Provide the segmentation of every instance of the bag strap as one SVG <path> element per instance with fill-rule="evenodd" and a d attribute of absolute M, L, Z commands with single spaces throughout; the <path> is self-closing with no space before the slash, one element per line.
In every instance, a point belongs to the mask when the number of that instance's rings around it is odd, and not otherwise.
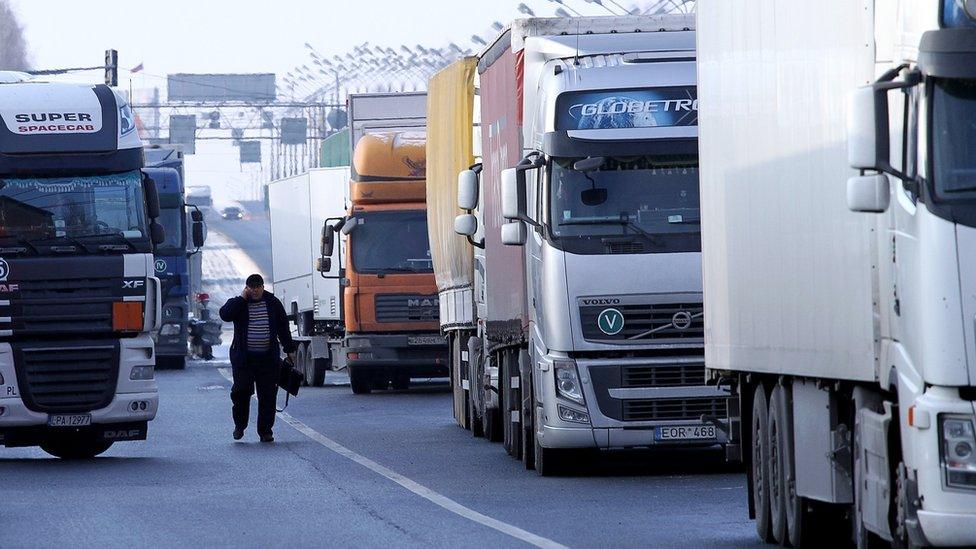
<path fill-rule="evenodd" d="M 288 391 L 285 391 L 286 397 L 285 405 L 284 407 L 279 409 L 276 407 L 276 411 L 280 413 L 280 412 L 284 412 L 288 406 L 289 402 L 290 394 Z"/>

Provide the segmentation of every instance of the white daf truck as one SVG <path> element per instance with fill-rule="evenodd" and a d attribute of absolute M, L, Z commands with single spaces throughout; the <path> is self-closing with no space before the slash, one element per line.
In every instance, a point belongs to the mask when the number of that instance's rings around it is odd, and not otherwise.
<path fill-rule="evenodd" d="M 976 3 L 951 0 L 838 0 L 814 2 L 699 0 L 698 9 L 702 231 L 706 323 L 706 361 L 712 375 L 733 382 L 741 407 L 732 431 L 748 467 L 750 510 L 762 540 L 795 545 L 821 542 L 824 533 L 855 539 L 858 546 L 975 546 L 976 537 L 976 153 Z"/>
<path fill-rule="evenodd" d="M 698 192 L 697 111 L 694 16 L 647 16 L 517 20 L 481 55 L 478 68 L 483 160 L 479 179 L 473 171 L 460 176 L 459 202 L 473 213 L 458 220 L 457 229 L 475 241 L 475 297 L 480 335 L 468 345 L 479 365 L 472 385 L 488 387 L 480 417 L 500 422 L 505 447 L 540 474 L 549 474 L 568 462 L 569 450 L 726 444 L 728 389 L 705 381 Z"/>
<path fill-rule="evenodd" d="M 129 105 L 108 86 L 41 82 L 0 73 L 0 335 L 0 444 L 10 447 L 38 445 L 53 455 L 66 458 L 88 458 L 107 450 L 114 442 L 146 439 L 147 425 L 157 412 L 157 388 L 154 376 L 154 345 L 150 334 L 161 326 L 161 286 L 154 274 L 153 247 L 163 241 L 155 183 L 143 173 L 143 150 Z"/>
<path fill-rule="evenodd" d="M 322 231 L 326 221 L 343 219 L 348 207 L 349 167 L 314 168 L 305 173 L 272 182 L 268 187 L 272 253 L 273 287 L 275 294 L 282 302 L 297 330 L 296 368 L 304 373 L 307 384 L 320 387 L 324 382 L 326 370 L 335 368 L 334 359 L 340 358 L 339 348 L 344 332 L 342 312 L 342 288 L 339 277 L 327 275 L 330 269 L 320 270 L 321 262 L 327 259 L 336 271 L 342 268 L 344 249 L 343 242 L 324 258 L 321 247 Z"/>

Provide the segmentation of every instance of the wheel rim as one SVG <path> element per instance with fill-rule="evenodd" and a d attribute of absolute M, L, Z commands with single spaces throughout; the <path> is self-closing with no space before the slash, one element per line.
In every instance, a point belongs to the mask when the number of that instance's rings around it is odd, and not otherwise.
<path fill-rule="evenodd" d="M 754 500 L 754 505 L 758 510 L 763 506 L 763 502 L 766 500 L 764 471 L 762 466 L 764 459 L 763 433 L 761 431 L 761 422 L 754 413 L 753 422 L 753 440 L 752 444 L 753 450 L 752 462 L 754 489 L 753 488 Z"/>

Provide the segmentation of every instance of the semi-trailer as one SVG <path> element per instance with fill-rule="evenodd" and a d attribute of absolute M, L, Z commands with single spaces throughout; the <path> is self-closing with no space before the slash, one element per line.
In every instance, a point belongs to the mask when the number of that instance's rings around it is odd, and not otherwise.
<path fill-rule="evenodd" d="M 703 0 L 698 3 L 702 233 L 704 260 L 706 362 L 713 376 L 731 381 L 741 409 L 732 420 L 748 473 L 749 508 L 761 540 L 797 545 L 831 532 L 854 538 L 860 548 L 889 542 L 896 546 L 976 546 L 976 174 L 976 10 L 973 3 L 948 0 L 787 2 L 772 0 L 743 3 Z"/>
<path fill-rule="evenodd" d="M 690 15 L 517 19 L 478 58 L 482 164 L 459 175 L 458 206 L 472 212 L 457 218 L 457 231 L 474 241 L 474 297 L 478 333 L 467 340 L 470 364 L 458 364 L 458 371 L 471 370 L 467 391 L 456 395 L 474 402 L 470 422 L 503 441 L 506 449 L 540 474 L 550 474 L 570 462 L 574 450 L 690 445 L 714 446 L 728 443 L 728 388 L 705 377 L 698 196 L 697 107 L 694 17 Z"/>
<path fill-rule="evenodd" d="M 321 247 L 322 229 L 327 220 L 343 219 L 348 209 L 349 167 L 313 168 L 306 173 L 272 182 L 268 187 L 274 293 L 282 302 L 296 330 L 296 368 L 304 374 L 308 385 L 320 386 L 324 383 L 326 371 L 342 365 L 340 349 L 344 333 L 342 292 L 343 288 L 339 276 L 332 276 L 322 270 L 323 261 L 327 260 L 332 272 L 342 272 L 343 242 L 323 259 Z"/>
<path fill-rule="evenodd" d="M 154 374 L 155 354 L 151 334 L 161 326 L 161 285 L 154 273 L 153 248 L 164 241 L 155 183 L 143 170 L 143 150 L 127 100 L 107 86 L 30 80 L 26 75 L 0 74 L 0 297 L 0 444 L 7 446 L 38 446 L 53 455 L 65 458 L 86 458 L 102 453 L 117 441 L 145 440 L 149 421 L 156 416 L 158 397 Z"/>

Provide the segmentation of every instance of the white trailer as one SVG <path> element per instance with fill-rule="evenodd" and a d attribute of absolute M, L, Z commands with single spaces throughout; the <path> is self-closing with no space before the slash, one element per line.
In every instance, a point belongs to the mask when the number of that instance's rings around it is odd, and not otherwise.
<path fill-rule="evenodd" d="M 296 367 L 304 373 L 308 383 L 317 386 L 322 385 L 326 369 L 337 366 L 332 362 L 334 347 L 341 343 L 343 333 L 342 308 L 342 288 L 338 277 L 329 277 L 320 270 L 322 228 L 328 219 L 343 218 L 348 207 L 349 167 L 316 168 L 269 184 L 269 201 L 273 270 L 273 291 L 282 302 L 297 330 L 300 345 L 296 355 Z M 341 269 L 344 248 L 340 245 L 332 255 L 326 258 Z"/>
<path fill-rule="evenodd" d="M 750 510 L 763 541 L 798 545 L 823 532 L 852 533 L 860 547 L 884 540 L 899 546 L 976 544 L 976 338 L 976 125 L 976 5 L 950 0 L 904 0 L 897 2 L 834 0 L 817 2 L 700 0 L 698 10 L 701 188 L 706 358 L 712 376 L 732 381 L 742 404 L 732 433 L 748 466 Z"/>

